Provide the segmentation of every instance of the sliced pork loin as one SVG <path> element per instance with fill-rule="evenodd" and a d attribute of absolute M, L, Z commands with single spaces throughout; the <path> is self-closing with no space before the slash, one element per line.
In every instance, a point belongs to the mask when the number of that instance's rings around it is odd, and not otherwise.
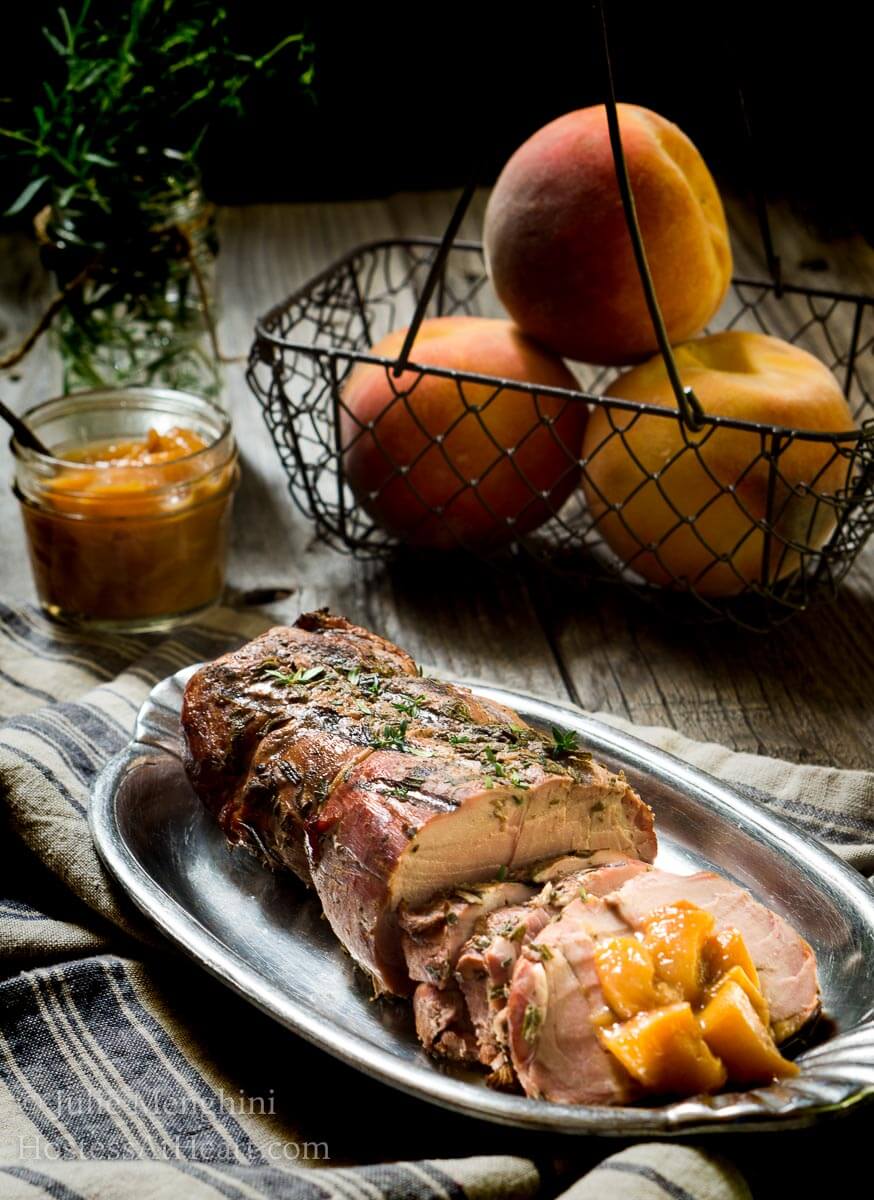
<path fill-rule="evenodd" d="M 514 970 L 506 1010 L 507 1035 L 512 1064 L 518 1080 L 527 1096 L 567 1104 L 618 1104 L 634 1099 L 640 1090 L 615 1057 L 602 1047 L 597 1036 L 598 1025 L 612 1020 L 597 973 L 594 953 L 597 937 L 628 932 L 628 927 L 603 898 L 575 899 L 523 949 Z"/>
<path fill-rule="evenodd" d="M 440 1057 L 446 1057 L 454 1061 L 475 1063 L 478 1059 L 477 1041 L 463 997 L 458 989 L 451 987 L 439 988 L 429 983 L 420 983 L 413 994 L 413 1009 L 417 1035 L 426 1051 Z"/>
<path fill-rule="evenodd" d="M 820 996 L 814 955 L 810 946 L 785 920 L 757 901 L 744 889 L 713 873 L 703 872 L 687 876 L 678 876 L 655 869 L 628 882 L 610 898 L 616 910 L 633 929 L 640 929 L 652 912 L 678 901 L 687 901 L 711 913 L 715 919 L 717 931 L 727 928 L 739 929 L 759 975 L 763 994 L 768 1004 L 774 1038 L 780 1043 L 801 1029 L 820 1008 Z"/>
<path fill-rule="evenodd" d="M 277 628 L 196 673 L 187 685 L 182 717 L 191 782 L 232 841 L 248 845 L 269 862 L 289 867 L 315 886 L 334 932 L 360 965 L 372 974 L 377 988 L 408 995 L 412 987 L 401 946 L 397 912 L 463 886 L 517 875 L 518 868 L 562 856 L 607 849 L 650 860 L 656 849 L 652 813 L 622 778 L 594 763 L 589 755 L 554 743 L 528 727 L 515 712 L 450 684 L 421 678 L 408 655 L 380 637 L 325 613 L 303 615 L 294 628 Z"/>
<path fill-rule="evenodd" d="M 405 751 L 379 750 L 347 769 L 310 826 L 311 874 L 329 922 L 352 956 L 375 977 L 377 988 L 403 994 L 410 989 L 397 914 L 401 904 L 409 908 L 468 884 L 524 875 L 526 866 L 566 854 L 604 849 L 651 861 L 656 848 L 651 811 L 623 779 L 582 755 L 561 763 L 549 758 L 548 745 L 532 732 L 507 738 L 491 727 L 469 727 L 468 741 L 458 745 L 430 730 L 428 735 L 408 735 Z"/>
<path fill-rule="evenodd" d="M 496 882 L 488 885 L 470 885 L 444 897 L 439 897 L 419 909 L 411 909 L 405 904 L 400 907 L 398 920 L 402 933 L 402 948 L 410 980 L 434 983 L 439 987 L 446 987 L 452 982 L 454 969 L 461 949 L 479 923 L 491 912 L 525 902 L 535 894 L 535 889 L 523 883 L 509 882 Z"/>
<path fill-rule="evenodd" d="M 597 1040 L 598 1023 L 613 1022 L 597 977 L 593 951 L 600 938 L 642 930 L 653 913 L 679 901 L 687 901 L 713 914 L 717 929 L 739 929 L 753 959 L 771 1012 L 773 1034 L 778 1043 L 799 1030 L 820 1007 L 814 958 L 809 946 L 784 920 L 753 899 L 749 893 L 717 875 L 703 872 L 686 878 L 652 868 L 634 873 L 612 891 L 596 896 L 597 886 L 564 906 L 559 915 L 522 948 L 513 971 L 505 1015 L 507 1037 L 514 1072 L 527 1095 L 570 1104 L 619 1104 L 634 1098 L 638 1090 L 633 1080 Z"/>
<path fill-rule="evenodd" d="M 527 903 L 493 913 L 478 924 L 474 935 L 463 947 L 456 966 L 456 978 L 464 996 L 477 1037 L 480 1061 L 496 1072 L 505 1064 L 507 1044 L 507 1002 L 513 973 L 520 954 L 567 905 L 582 897 L 602 895 L 649 868 L 645 863 L 607 852 L 598 852 L 588 860 L 567 858 L 536 874 L 534 878 L 549 879 L 540 892 Z M 586 861 L 590 864 L 562 875 L 556 873 Z"/>

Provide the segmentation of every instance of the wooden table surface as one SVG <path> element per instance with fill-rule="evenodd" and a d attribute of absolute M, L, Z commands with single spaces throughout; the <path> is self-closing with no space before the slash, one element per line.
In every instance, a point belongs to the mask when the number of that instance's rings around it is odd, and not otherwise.
<path fill-rule="evenodd" d="M 556 581 L 523 579 L 478 569 L 447 578 L 445 570 L 359 564 L 313 542 L 312 531 L 291 504 L 277 458 L 239 364 L 227 367 L 227 393 L 244 457 L 244 477 L 236 511 L 230 579 L 238 593 L 261 587 L 294 588 L 291 598 L 270 610 L 279 617 L 322 604 L 389 635 L 421 659 L 465 676 L 489 678 L 562 700 L 567 697 L 589 709 L 617 713 L 641 724 L 672 726 L 690 736 L 792 760 L 859 768 L 871 766 L 870 733 L 874 704 L 874 545 L 860 558 L 834 607 L 802 615 L 768 636 L 748 634 L 729 625 L 676 625 L 613 588 L 568 595 Z M 426 193 L 360 203 L 256 206 L 222 211 L 219 286 L 224 352 L 244 355 L 249 347 L 254 318 L 356 243 L 379 237 L 441 232 L 455 197 L 449 193 Z M 874 291 L 874 252 L 860 240 L 819 244 L 784 212 L 774 213 L 776 239 L 788 279 Z M 26 238 L 0 238 L 0 348 L 14 344 L 44 304 L 47 283 Z M 34 600 L 15 503 L 8 492 L 0 498 L 0 595 L 7 601 Z M 19 370 L 0 379 L 5 399 L 19 411 L 58 390 L 58 367 L 46 345 L 40 345 Z M 756 227 L 744 205 L 732 203 L 730 209 L 737 273 L 762 276 Z M 476 197 L 461 236 L 478 237 L 485 195 Z M 4 443 L 0 478 L 10 479 L 8 452 Z"/>
<path fill-rule="evenodd" d="M 445 570 L 359 564 L 314 542 L 311 529 L 293 508 L 257 406 L 237 364 L 228 368 L 227 393 L 244 459 L 244 476 L 235 516 L 230 580 L 238 597 L 257 588 L 293 588 L 292 596 L 269 610 L 278 617 L 293 616 L 299 609 L 325 605 L 386 634 L 420 658 L 462 676 L 479 677 L 624 716 L 638 723 L 672 726 L 693 737 L 792 760 L 852 767 L 872 768 L 871 730 L 874 711 L 874 545 L 861 557 L 834 607 L 799 617 L 769 636 L 755 636 L 729 626 L 671 626 L 656 612 L 611 589 L 572 597 L 548 579 L 530 581 L 477 568 L 447 578 Z M 362 203 L 238 208 L 222 211 L 220 272 L 221 336 L 226 352 L 244 355 L 250 344 L 253 319 L 351 246 L 376 237 L 441 232 L 455 196 L 435 192 Z M 446 1154 L 530 1151 L 524 1137 L 448 1116 L 384 1091 L 377 1115 L 368 1082 L 299 1043 L 292 1057 L 281 1059 L 310 1080 L 308 1096 L 312 1135 L 320 1137 L 337 1110 L 357 1106 L 362 1119 L 343 1131 L 344 1153 L 366 1161 L 373 1122 L 399 1121 L 398 1156 L 433 1154 L 435 1136 Z M 850 1165 L 859 1154 L 860 1118 L 839 1123 L 839 1135 L 787 1134 L 776 1157 L 755 1136 L 718 1144 L 745 1169 L 758 1195 L 807 1195 L 818 1163 Z M 784 213 L 776 213 L 775 236 L 790 280 L 874 291 L 874 253 L 858 240 L 820 245 Z M 45 304 L 47 282 L 26 238 L 0 237 L 0 349 L 14 345 Z M 7 491 L 0 499 L 0 596 L 6 602 L 34 601 L 15 501 Z M 20 368 L 0 379 L 3 397 L 18 411 L 58 391 L 59 367 L 44 344 Z M 730 205 L 738 274 L 762 275 L 755 225 L 742 205 Z M 590 1140 L 574 1149 L 575 1172 L 618 1146 Z M 484 199 L 480 195 L 467 216 L 462 236 L 478 237 Z M 5 438 L 0 449 L 0 480 L 12 478 Z M 239 1003 L 242 1020 L 266 1023 Z"/>

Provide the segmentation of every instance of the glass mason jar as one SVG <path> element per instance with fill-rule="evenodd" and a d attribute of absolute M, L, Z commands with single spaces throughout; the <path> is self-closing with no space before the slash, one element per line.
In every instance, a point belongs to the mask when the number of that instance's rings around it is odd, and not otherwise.
<path fill-rule="evenodd" d="M 229 517 L 238 479 L 237 451 L 227 416 L 208 400 L 167 389 L 110 389 L 72 394 L 40 404 L 26 413 L 26 420 L 51 454 L 45 455 L 11 441 L 15 465 L 14 491 L 20 503 L 34 580 L 41 606 L 54 618 L 104 629 L 159 630 L 192 618 L 218 601 L 223 590 Z"/>
<path fill-rule="evenodd" d="M 195 168 L 185 158 L 168 151 L 163 153 L 157 185 L 150 191 L 132 189 L 123 208 L 121 199 L 109 214 L 89 206 L 55 203 L 38 226 L 44 264 L 55 273 L 60 288 L 68 288 L 66 300 L 52 327 L 54 343 L 62 358 L 64 391 L 123 386 L 162 386 L 219 400 L 221 376 L 216 344 L 215 263 L 217 244 L 213 206 L 204 197 Z"/>

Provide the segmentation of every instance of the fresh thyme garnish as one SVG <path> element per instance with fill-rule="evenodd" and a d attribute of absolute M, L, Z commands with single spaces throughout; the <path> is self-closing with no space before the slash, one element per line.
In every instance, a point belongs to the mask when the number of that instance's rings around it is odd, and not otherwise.
<path fill-rule="evenodd" d="M 471 737 L 465 735 L 449 734 L 448 740 L 451 745 L 457 745 L 471 742 Z"/>
<path fill-rule="evenodd" d="M 385 723 L 379 732 L 371 735 L 371 745 L 377 749 L 386 749 L 404 752 L 421 757 L 431 757 L 432 752 L 426 749 L 410 745 L 406 739 L 409 722 L 406 718 L 395 723 Z"/>
<path fill-rule="evenodd" d="M 382 689 L 383 681 L 378 674 L 372 674 L 368 675 L 361 675 L 356 682 L 360 690 L 370 697 L 375 697 L 379 695 Z"/>
<path fill-rule="evenodd" d="M 553 744 L 548 751 L 549 756 L 555 759 L 574 752 L 578 746 L 578 735 L 572 731 L 564 732 L 553 726 L 551 730 L 553 738 Z"/>
<path fill-rule="evenodd" d="M 552 952 L 548 945 L 542 944 L 537 944 L 531 948 L 538 953 L 542 961 L 549 961 L 554 957 Z"/>
<path fill-rule="evenodd" d="M 305 669 L 297 669 L 292 673 L 288 673 L 275 669 L 271 669 L 263 672 L 264 676 L 274 679 L 288 686 L 311 683 L 325 674 L 325 668 L 321 666 L 315 666 Z"/>
<path fill-rule="evenodd" d="M 405 719 L 395 723 L 388 723 L 383 725 L 381 731 L 371 739 L 373 747 L 381 749 L 387 749 L 406 750 L 406 735 L 409 722 Z"/>
<path fill-rule="evenodd" d="M 347 671 L 346 675 L 348 680 L 352 686 L 357 686 L 360 678 L 361 672 L 360 666 L 355 666 Z"/>
<path fill-rule="evenodd" d="M 486 747 L 482 753 L 488 765 L 491 769 L 490 773 L 498 777 L 502 777 L 506 776 L 506 772 L 504 768 L 498 760 L 494 750 L 490 747 Z"/>
<path fill-rule="evenodd" d="M 507 877 L 507 869 L 506 865 L 502 865 L 498 870 L 496 877 L 499 882 L 505 881 Z"/>
<path fill-rule="evenodd" d="M 522 1033 L 524 1040 L 531 1045 L 537 1038 L 543 1019 L 541 1011 L 537 1006 L 530 1003 L 526 1007 L 523 1020 L 522 1029 Z"/>
<path fill-rule="evenodd" d="M 419 714 L 419 706 L 425 702 L 426 697 L 422 695 L 419 695 L 399 701 L 392 701 L 392 706 L 398 711 L 406 715 L 408 718 L 413 719 Z"/>

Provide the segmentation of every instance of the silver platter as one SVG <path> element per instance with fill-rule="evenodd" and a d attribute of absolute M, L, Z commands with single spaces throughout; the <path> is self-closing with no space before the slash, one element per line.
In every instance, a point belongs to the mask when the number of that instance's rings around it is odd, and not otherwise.
<path fill-rule="evenodd" d="M 418 1097 L 472 1116 L 532 1130 L 632 1137 L 798 1127 L 849 1108 L 874 1093 L 874 890 L 828 850 L 719 781 L 636 739 L 572 710 L 498 687 L 472 684 L 474 692 L 512 707 L 534 725 L 572 729 L 600 761 L 625 774 L 655 810 L 660 844 L 658 865 L 680 872 L 711 868 L 732 879 L 791 922 L 816 950 L 826 1016 L 798 1056 L 800 1076 L 778 1085 L 648 1107 L 571 1107 L 491 1091 L 476 1072 L 437 1064 L 421 1052 L 406 1003 L 372 1002 L 368 985 L 320 917 L 319 903 L 290 877 L 270 873 L 243 850 L 232 851 L 191 790 L 182 765 L 179 716 L 184 686 L 195 666 L 161 682 L 141 709 L 133 741 L 105 767 L 95 784 L 90 811 L 92 835 L 102 859 L 137 905 L 168 937 L 214 975 L 285 1026 L 359 1070 Z"/>

